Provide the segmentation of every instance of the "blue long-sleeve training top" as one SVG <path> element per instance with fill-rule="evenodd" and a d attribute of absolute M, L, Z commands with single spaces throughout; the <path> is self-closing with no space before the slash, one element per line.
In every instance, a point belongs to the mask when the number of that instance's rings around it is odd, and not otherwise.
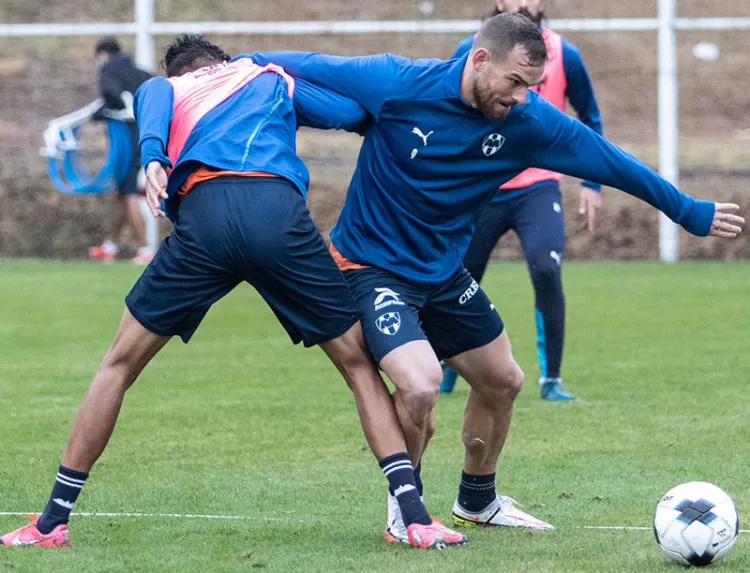
<path fill-rule="evenodd" d="M 259 66 L 247 55 L 241 55 L 226 63 L 199 69 L 195 72 L 172 78 L 157 77 L 145 82 L 136 93 L 134 109 L 138 124 L 143 166 L 155 160 L 167 167 L 169 172 L 165 210 L 170 219 L 176 220 L 180 198 L 178 191 L 191 173 L 202 166 L 229 172 L 256 172 L 272 174 L 290 180 L 305 197 L 309 182 L 308 170 L 296 153 L 296 129 L 298 124 L 325 129 L 343 129 L 360 132 L 370 120 L 369 114 L 357 103 L 341 94 L 302 80 L 296 81 L 276 66 Z"/>
<path fill-rule="evenodd" d="M 548 58 L 541 84 L 532 89 L 564 112 L 567 101 L 571 104 L 579 120 L 600 135 L 603 135 L 602 120 L 592 83 L 579 49 L 566 39 L 541 24 L 539 27 L 544 36 L 548 52 Z M 460 58 L 471 51 L 476 34 L 472 34 L 460 42 L 451 58 Z M 509 200 L 536 187 L 533 183 L 531 187 L 509 184 L 506 186 L 518 190 L 514 193 L 498 193 L 495 198 L 498 202 Z M 524 183 L 539 181 L 544 184 L 552 174 L 547 172 L 545 180 L 545 173 L 534 173 L 524 178 Z M 584 180 L 583 185 L 597 191 L 601 191 L 600 184 Z"/>
<path fill-rule="evenodd" d="M 377 267 L 416 283 L 437 284 L 449 278 L 460 266 L 482 207 L 491 199 L 498 187 L 529 167 L 544 168 L 621 189 L 663 211 L 671 219 L 695 235 L 708 235 L 714 215 L 714 204 L 685 195 L 636 158 L 612 144 L 580 122 L 562 112 L 531 91 L 524 105 L 514 106 L 503 120 L 489 121 L 460 96 L 460 83 L 467 56 L 454 60 L 412 60 L 388 54 L 360 57 L 342 57 L 300 52 L 277 52 L 252 55 L 259 64 L 276 63 L 296 78 L 304 79 L 352 98 L 374 117 L 366 133 L 344 207 L 330 239 L 343 256 L 356 263 Z"/>

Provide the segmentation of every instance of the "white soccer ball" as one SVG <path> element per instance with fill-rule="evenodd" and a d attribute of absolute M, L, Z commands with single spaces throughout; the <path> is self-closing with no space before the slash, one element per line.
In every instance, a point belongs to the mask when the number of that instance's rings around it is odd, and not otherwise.
<path fill-rule="evenodd" d="M 654 521 L 654 530 L 657 542 L 666 555 L 675 561 L 684 565 L 704 566 L 716 561 L 725 555 L 735 543 L 739 528 L 738 516 L 731 498 L 717 486 L 706 482 L 689 482 L 677 486 L 665 494 L 657 505 Z"/>

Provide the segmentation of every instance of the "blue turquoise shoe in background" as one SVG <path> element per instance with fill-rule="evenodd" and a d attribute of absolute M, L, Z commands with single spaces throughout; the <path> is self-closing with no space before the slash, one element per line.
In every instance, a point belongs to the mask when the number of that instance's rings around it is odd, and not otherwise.
<path fill-rule="evenodd" d="M 556 401 L 566 401 L 574 399 L 574 396 L 562 387 L 562 379 L 558 377 L 559 378 L 540 378 L 540 390 L 541 398 L 545 400 Z M 443 382 L 445 384 L 445 376 Z M 442 384 L 441 386 L 441 393 L 442 391 Z"/>
<path fill-rule="evenodd" d="M 452 392 L 456 383 L 457 377 L 457 373 L 453 370 L 446 364 L 442 362 L 443 378 L 440 387 L 440 393 L 448 394 Z"/>

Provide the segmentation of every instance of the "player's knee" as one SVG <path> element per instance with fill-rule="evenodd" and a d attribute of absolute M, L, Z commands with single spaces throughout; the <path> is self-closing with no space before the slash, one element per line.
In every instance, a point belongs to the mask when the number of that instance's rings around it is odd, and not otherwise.
<path fill-rule="evenodd" d="M 421 386 L 419 387 L 413 387 L 405 391 L 399 391 L 401 395 L 404 407 L 408 412 L 411 419 L 418 422 L 427 421 L 437 401 L 440 389 Z"/>
<path fill-rule="evenodd" d="M 523 386 L 525 379 L 525 375 L 519 366 L 515 362 L 512 368 L 511 368 L 503 375 L 504 385 L 508 390 L 511 393 L 516 397 L 520 392 Z"/>
<path fill-rule="evenodd" d="M 115 344 L 106 354 L 101 364 L 97 373 L 97 377 L 106 381 L 108 385 L 117 386 L 121 387 L 123 391 L 127 390 L 136 380 L 139 370 L 133 356 L 119 350 Z"/>
<path fill-rule="evenodd" d="M 522 369 L 514 362 L 500 371 L 494 374 L 489 382 L 483 385 L 480 392 L 487 401 L 494 403 L 500 403 L 514 400 L 520 392 L 523 386 L 525 378 Z"/>
<path fill-rule="evenodd" d="M 434 368 L 419 369 L 409 376 L 395 382 L 402 399 L 405 408 L 409 411 L 412 418 L 425 420 L 430 416 L 439 396 L 439 387 L 442 380 L 442 371 L 437 363 Z"/>
<path fill-rule="evenodd" d="M 546 286 L 559 284 L 561 275 L 561 254 L 552 251 L 545 256 L 541 255 L 530 258 L 529 266 L 532 282 L 537 286 Z M 553 257 L 553 252 L 556 257 L 558 258 Z"/>

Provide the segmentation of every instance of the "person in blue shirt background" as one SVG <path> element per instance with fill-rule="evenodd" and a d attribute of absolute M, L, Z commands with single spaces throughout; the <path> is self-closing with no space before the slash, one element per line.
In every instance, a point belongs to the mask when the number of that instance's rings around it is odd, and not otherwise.
<path fill-rule="evenodd" d="M 255 53 L 252 58 L 260 64 L 276 63 L 293 75 L 353 98 L 371 115 L 344 207 L 331 235 L 331 249 L 359 305 L 365 337 L 373 357 L 395 385 L 394 400 L 413 464 L 419 469 L 423 452 L 435 429 L 434 409 L 442 379 L 441 358 L 471 384 L 461 433 L 465 448 L 464 465 L 453 511 L 455 524 L 552 529 L 551 525 L 518 509 L 509 497 L 498 495 L 495 485 L 496 464 L 508 433 L 514 401 L 524 381 L 497 310 L 461 263 L 481 212 L 491 202 L 499 187 L 532 166 L 547 169 L 618 188 L 653 205 L 693 234 L 732 237 L 741 231 L 742 218 L 732 213 L 739 206 L 696 200 L 680 192 L 651 169 L 580 122 L 569 117 L 528 88 L 540 83 L 548 52 L 541 32 L 534 23 L 519 14 L 502 14 L 484 21 L 470 53 L 456 60 L 412 60 L 388 54 L 359 57 L 344 57 L 298 52 Z M 395 501 L 390 496 L 386 539 L 407 542 Z"/>
<path fill-rule="evenodd" d="M 518 235 L 524 252 L 535 293 L 535 313 L 537 332 L 537 350 L 541 376 L 539 380 L 541 398 L 549 400 L 570 400 L 574 396 L 563 388 L 560 373 L 563 351 L 565 314 L 565 304 L 561 275 L 565 236 L 560 185 L 561 174 L 532 167 L 503 185 L 480 217 L 464 259 L 464 265 L 475 279 L 481 282 L 492 251 L 499 238 L 512 229 Z M 544 13 L 544 0 L 496 0 L 495 13 L 521 13 L 540 27 L 547 47 L 548 57 L 541 83 L 531 88 L 563 112 L 569 102 L 582 122 L 597 133 L 602 135 L 602 123 L 592 84 L 580 53 L 574 45 L 542 24 Z M 586 215 L 589 232 L 593 232 L 596 213 L 601 204 L 601 185 L 585 180 L 580 190 L 579 213 Z M 458 374 L 446 365 L 440 391 L 447 394 L 453 390 Z M 475 35 L 471 35 L 460 43 L 452 57 L 458 58 L 471 51 Z"/>

